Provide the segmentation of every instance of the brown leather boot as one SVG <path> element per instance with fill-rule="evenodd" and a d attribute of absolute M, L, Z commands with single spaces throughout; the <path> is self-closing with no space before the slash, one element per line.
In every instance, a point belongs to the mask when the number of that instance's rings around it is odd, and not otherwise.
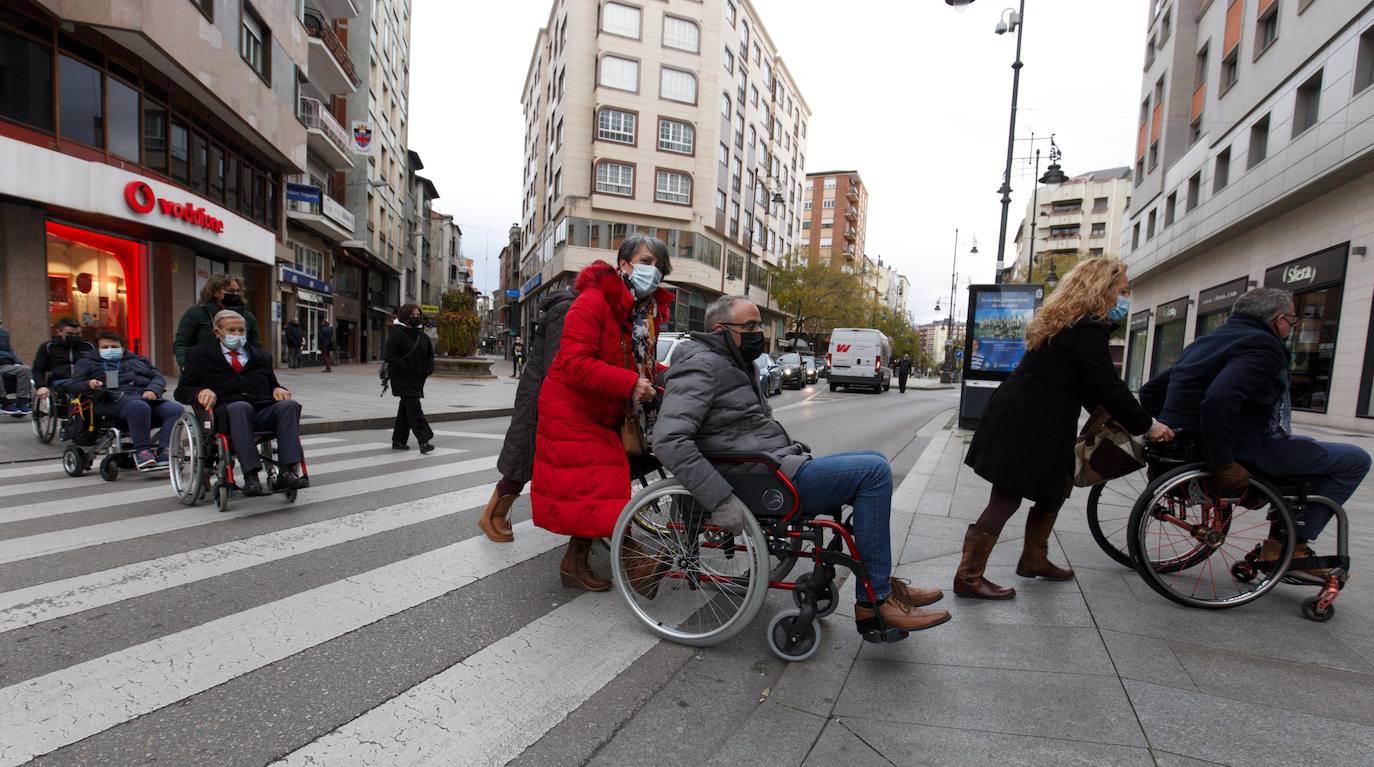
<path fill-rule="evenodd" d="M 519 495 L 500 495 L 498 490 L 494 490 L 478 522 L 479 527 L 489 539 L 495 542 L 513 542 L 514 536 L 508 518 L 512 505 L 517 499 Z"/>
<path fill-rule="evenodd" d="M 668 563 L 648 550 L 636 540 L 627 536 L 624 540 L 621 556 L 623 569 L 628 583 L 635 591 L 648 599 L 655 598 L 664 573 L 669 567 Z"/>
<path fill-rule="evenodd" d="M 953 581 L 953 591 L 957 596 L 984 599 L 1007 599 L 1015 597 L 1015 589 L 1001 587 L 983 577 L 987 561 L 996 542 L 996 536 L 979 530 L 973 525 L 969 525 L 964 542 L 962 558 Z"/>
<path fill-rule="evenodd" d="M 891 597 L 903 602 L 912 607 L 922 607 L 940 601 L 943 597 L 942 590 L 934 588 L 926 589 L 913 586 L 902 578 L 890 578 Z"/>
<path fill-rule="evenodd" d="M 876 608 L 855 604 L 855 620 L 862 634 L 866 627 L 876 628 L 875 615 L 880 615 L 884 626 L 910 632 L 928 629 L 947 622 L 950 618 L 950 613 L 946 610 L 930 610 L 913 607 L 895 598 L 889 598 L 880 603 Z"/>
<path fill-rule="evenodd" d="M 1046 512 L 1037 507 L 1032 507 L 1027 518 L 1023 550 L 1015 572 L 1020 576 L 1029 578 L 1042 577 L 1048 580 L 1057 581 L 1071 580 L 1074 575 L 1072 569 L 1059 567 L 1051 562 L 1048 557 L 1048 540 L 1057 516 L 1057 512 Z"/>
<path fill-rule="evenodd" d="M 608 591 L 612 585 L 611 581 L 602 578 L 591 568 L 588 557 L 593 541 L 589 538 L 572 537 L 560 565 L 561 584 L 566 587 L 576 587 L 595 592 Z"/>

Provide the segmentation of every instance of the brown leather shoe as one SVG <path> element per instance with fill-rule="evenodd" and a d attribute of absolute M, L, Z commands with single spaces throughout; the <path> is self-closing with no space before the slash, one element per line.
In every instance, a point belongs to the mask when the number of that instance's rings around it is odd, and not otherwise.
<path fill-rule="evenodd" d="M 624 540 L 621 556 L 623 569 L 628 583 L 636 592 L 648 599 L 655 598 L 664 573 L 669 569 L 669 564 L 661 558 L 653 554 L 635 539 L 627 536 Z"/>
<path fill-rule="evenodd" d="M 964 542 L 962 557 L 953 581 L 953 591 L 957 596 L 984 599 L 1009 599 L 1015 596 L 1015 589 L 1001 587 L 983 577 L 988 558 L 996 542 L 995 536 L 979 530 L 974 525 L 969 525 Z"/>
<path fill-rule="evenodd" d="M 891 597 L 903 602 L 914 609 L 938 602 L 943 598 L 943 591 L 935 588 L 925 589 L 912 586 L 908 581 L 895 577 L 890 579 Z"/>
<path fill-rule="evenodd" d="M 479 527 L 489 539 L 495 542 L 513 542 L 514 536 L 508 518 L 512 505 L 517 499 L 519 495 L 499 495 L 499 491 L 494 489 L 490 498 L 478 522 Z"/>
<path fill-rule="evenodd" d="M 611 581 L 600 577 L 590 566 L 588 556 L 593 542 L 592 539 L 572 537 L 560 565 L 561 584 L 566 587 L 576 587 L 595 592 L 608 591 L 612 585 Z"/>
<path fill-rule="evenodd" d="M 1058 513 L 1045 512 L 1037 506 L 1031 509 L 1027 518 L 1023 550 L 1015 571 L 1017 575 L 1028 578 L 1040 577 L 1054 581 L 1070 581 L 1074 575 L 1073 569 L 1060 567 L 1052 563 L 1048 557 L 1048 540 Z"/>
<path fill-rule="evenodd" d="M 862 628 L 866 625 L 871 625 L 875 615 L 880 615 L 885 627 L 898 629 L 909 632 L 925 630 L 947 622 L 951 616 L 947 610 L 930 610 L 913 607 L 897 599 L 889 598 L 874 608 L 855 604 L 855 623 Z"/>

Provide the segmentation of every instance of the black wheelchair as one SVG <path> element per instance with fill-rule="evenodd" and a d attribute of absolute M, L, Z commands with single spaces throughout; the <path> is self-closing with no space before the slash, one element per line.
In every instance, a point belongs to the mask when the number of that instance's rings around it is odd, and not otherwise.
<path fill-rule="evenodd" d="M 801 500 L 796 489 L 769 455 L 750 452 L 707 455 L 753 514 L 746 519 L 744 530 L 738 535 L 710 523 L 710 514 L 677 479 L 666 478 L 650 483 L 633 496 L 618 519 L 610 541 L 612 573 L 616 588 L 635 616 L 659 637 L 690 646 L 708 647 L 732 637 L 757 616 L 769 588 L 790 591 L 795 605 L 772 616 L 766 631 L 770 650 L 786 661 L 805 661 L 816 653 L 822 642 L 821 620 L 839 606 L 835 580 L 838 566 L 851 570 L 875 602 L 872 586 L 854 541 L 851 518 L 841 521 L 844 509 L 836 509 L 833 518 L 800 518 Z M 906 638 L 907 631 L 886 626 L 877 615 L 857 627 L 866 641 L 893 642 Z M 793 581 L 784 581 L 801 557 L 810 557 L 813 566 Z"/>
<path fill-rule="evenodd" d="M 50 444 L 58 433 L 63 430 L 70 407 L 71 397 L 61 385 L 66 381 L 53 381 L 48 384 L 49 396 L 41 400 L 35 398 L 30 415 L 32 432 L 37 440 L 43 444 Z M 41 384 L 35 381 L 31 383 L 35 393 Z"/>
<path fill-rule="evenodd" d="M 1094 487 L 1089 497 L 1088 522 L 1095 539 L 1111 558 L 1134 569 L 1154 591 L 1178 604 L 1203 609 L 1227 609 L 1256 601 L 1281 583 L 1319 587 L 1318 594 L 1303 600 L 1300 611 L 1307 619 L 1322 622 L 1335 616 L 1334 602 L 1350 577 L 1348 518 L 1343 506 L 1315 492 L 1321 477 L 1289 477 L 1279 481 L 1252 475 L 1247 488 L 1226 491 L 1218 487 L 1204 464 L 1196 459 L 1202 454 L 1196 435 L 1181 433 L 1175 443 L 1147 447 L 1147 468 L 1139 474 Z M 1296 516 L 1316 505 L 1331 510 L 1337 524 L 1337 555 L 1294 559 L 1297 534 Z M 1326 572 L 1318 584 L 1293 573 L 1313 570 Z"/>
<path fill-rule="evenodd" d="M 169 452 L 169 475 L 173 491 L 184 505 L 195 507 L 207 494 L 214 500 L 220 512 L 229 511 L 231 495 L 241 491 L 235 479 L 234 456 L 227 428 L 214 414 L 197 405 L 190 405 L 173 427 Z M 281 494 L 288 503 L 294 503 L 299 490 L 309 486 L 307 465 L 303 453 L 298 470 L 298 482 L 293 486 L 283 486 L 279 479 L 281 467 L 277 458 L 276 434 L 269 432 L 256 432 L 255 438 L 256 447 L 266 474 L 264 489 L 267 495 Z"/>
<path fill-rule="evenodd" d="M 51 412 L 43 421 L 55 428 L 60 421 L 62 440 L 67 443 L 62 456 L 63 469 L 69 476 L 80 477 L 90 470 L 96 458 L 100 456 L 99 475 L 106 481 L 116 481 L 121 470 L 135 470 L 143 474 L 165 471 L 167 466 L 160 465 L 140 469 L 136 467 L 134 456 L 135 451 L 125 421 L 112 415 L 97 413 L 95 405 L 102 393 L 96 392 L 72 396 L 53 388 L 48 399 Z M 58 420 L 55 414 L 64 411 L 66 415 Z M 33 420 L 37 432 L 39 421 Z"/>

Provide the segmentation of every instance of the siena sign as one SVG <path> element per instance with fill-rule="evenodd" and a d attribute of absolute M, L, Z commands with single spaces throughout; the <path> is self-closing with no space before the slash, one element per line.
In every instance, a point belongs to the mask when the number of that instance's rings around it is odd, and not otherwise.
<path fill-rule="evenodd" d="M 220 235 L 224 230 L 224 223 L 219 219 L 207 214 L 205 207 L 198 207 L 192 202 L 179 203 L 164 199 L 157 199 L 150 184 L 140 181 L 131 181 L 125 186 L 124 195 L 126 203 L 131 210 L 139 214 L 147 214 L 157 207 L 162 215 L 177 218 Z"/>

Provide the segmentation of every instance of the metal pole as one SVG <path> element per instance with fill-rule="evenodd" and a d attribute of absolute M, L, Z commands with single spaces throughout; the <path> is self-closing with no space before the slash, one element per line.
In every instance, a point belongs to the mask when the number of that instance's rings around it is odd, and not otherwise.
<path fill-rule="evenodd" d="M 1025 0 L 1021 0 L 1018 13 L 1016 55 L 1012 68 L 1014 73 L 1006 161 L 1004 175 L 1004 182 L 1000 190 L 1001 194 L 1002 213 L 997 254 L 997 271 L 995 277 L 995 282 L 1002 283 L 1002 277 L 1011 193 L 1011 179 L 1019 89 L 1019 76 L 1023 65 L 1021 59 L 1022 37 L 1024 29 L 1024 10 Z"/>
<path fill-rule="evenodd" d="M 1033 201 L 1031 209 L 1030 250 L 1028 262 L 1028 272 L 1025 283 L 1030 284 L 1033 280 L 1036 253 L 1035 252 L 1035 237 L 1038 218 L 1038 195 L 1039 175 L 1038 170 L 1040 158 L 1040 150 L 1035 149 L 1035 167 L 1033 183 Z"/>
<path fill-rule="evenodd" d="M 953 333 L 954 307 L 954 302 L 957 278 L 957 260 L 959 231 L 956 227 L 951 272 L 951 291 L 949 303 L 949 311 L 946 324 L 947 333 L 945 366 L 946 370 L 946 378 L 942 379 L 942 383 L 951 383 L 954 379 Z"/>

